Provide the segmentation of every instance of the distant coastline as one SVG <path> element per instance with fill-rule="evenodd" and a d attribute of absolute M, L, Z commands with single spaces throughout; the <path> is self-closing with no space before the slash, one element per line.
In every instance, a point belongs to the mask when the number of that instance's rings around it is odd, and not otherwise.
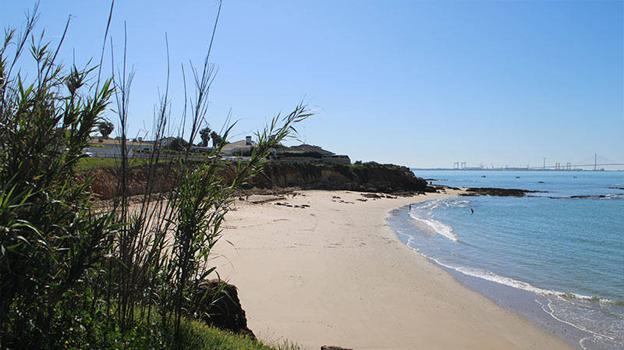
<path fill-rule="evenodd" d="M 429 171 L 433 170 L 438 171 L 535 171 L 558 172 L 588 172 L 592 171 L 605 172 L 603 171 L 612 172 L 624 172 L 624 169 L 602 169 L 598 170 L 578 169 L 563 169 L 545 168 L 547 169 L 539 168 L 524 168 L 520 167 L 486 168 L 475 167 L 463 168 L 428 168 L 410 167 L 410 169 L 418 171 L 419 170 L 424 170 Z"/>

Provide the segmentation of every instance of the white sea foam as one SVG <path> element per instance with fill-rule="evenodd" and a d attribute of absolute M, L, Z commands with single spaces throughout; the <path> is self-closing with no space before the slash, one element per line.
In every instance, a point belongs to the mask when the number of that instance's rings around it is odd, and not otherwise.
<path fill-rule="evenodd" d="M 528 291 L 538 294 L 544 295 L 563 296 L 564 293 L 536 287 L 528 283 L 503 276 L 498 275 L 489 271 L 475 268 L 460 266 L 455 266 L 441 262 L 437 259 L 431 257 L 427 257 L 442 266 L 469 276 L 475 277 L 493 282 L 511 287 Z"/>
<path fill-rule="evenodd" d="M 544 312 L 554 319 L 589 335 L 578 340 L 578 344 L 583 350 L 596 349 L 612 349 L 615 345 L 618 349 L 624 346 L 624 338 L 621 332 L 621 328 L 624 323 L 619 319 L 612 318 L 606 322 L 611 322 L 612 327 L 605 327 L 595 323 L 596 321 L 580 312 L 577 307 L 573 313 L 567 313 L 568 306 L 561 304 L 554 306 L 553 304 L 557 300 L 546 299 L 545 303 L 535 299 L 535 301 Z M 591 309 L 594 313 L 597 309 Z M 601 331 L 597 331 L 593 329 L 601 329 Z M 591 346 L 585 344 L 590 342 Z M 619 323 L 619 327 L 615 325 Z"/>
<path fill-rule="evenodd" d="M 467 200 L 453 199 L 449 199 L 451 200 L 445 200 L 444 202 L 446 206 L 451 207 L 457 207 L 464 208 L 469 206 L 470 204 L 471 203 Z"/>
<path fill-rule="evenodd" d="M 458 240 L 458 236 L 454 231 L 452 227 L 434 219 L 430 218 L 426 219 L 418 217 L 414 215 L 412 218 L 417 221 L 427 226 L 428 228 L 436 233 L 441 235 L 446 238 L 455 242 L 459 241 Z"/>
<path fill-rule="evenodd" d="M 449 201 L 447 200 L 430 200 L 422 203 L 409 212 L 409 216 L 417 222 L 422 224 L 427 230 L 440 235 L 452 241 L 456 242 L 460 239 L 451 226 L 434 219 L 432 214 L 434 210 L 442 206 L 463 206 L 468 204 L 468 201 L 458 200 Z"/>
<path fill-rule="evenodd" d="M 590 296 L 573 293 L 566 293 L 537 287 L 525 282 L 508 277 L 498 275 L 492 272 L 476 268 L 461 266 L 456 266 L 442 262 L 438 259 L 420 253 L 437 264 L 444 267 L 461 273 L 465 275 L 482 279 L 492 282 L 519 289 L 546 296 L 554 296 L 566 299 L 570 298 L 589 301 L 589 300 L 595 300 Z M 603 299 L 603 301 L 610 301 L 607 299 Z"/>

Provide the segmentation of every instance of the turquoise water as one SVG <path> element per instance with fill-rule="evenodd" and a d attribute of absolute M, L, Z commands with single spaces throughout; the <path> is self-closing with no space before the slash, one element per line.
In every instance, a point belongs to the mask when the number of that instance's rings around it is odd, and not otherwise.
<path fill-rule="evenodd" d="M 542 191 L 523 198 L 509 197 L 457 197 L 415 204 L 403 211 L 395 211 L 390 223 L 405 243 L 455 274 L 473 288 L 479 290 L 499 303 L 518 311 L 582 349 L 624 349 L 624 189 L 624 172 L 478 171 L 414 171 L 417 176 L 432 179 L 433 183 L 459 187 L 492 187 L 528 189 Z"/>

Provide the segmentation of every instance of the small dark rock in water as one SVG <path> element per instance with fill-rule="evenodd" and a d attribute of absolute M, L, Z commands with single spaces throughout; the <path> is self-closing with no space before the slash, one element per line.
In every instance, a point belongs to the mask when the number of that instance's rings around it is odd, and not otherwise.
<path fill-rule="evenodd" d="M 612 189 L 624 190 L 624 187 L 612 186 L 611 186 L 607 188 Z"/>
<path fill-rule="evenodd" d="M 598 199 L 607 198 L 607 196 L 605 195 L 574 195 L 569 197 L 572 199 Z"/>
<path fill-rule="evenodd" d="M 233 285 L 217 280 L 210 280 L 200 283 L 196 292 L 194 300 L 190 301 L 189 309 L 194 309 L 199 316 L 200 320 L 214 327 L 249 336 L 255 338 L 254 334 L 248 327 L 245 312 L 242 307 L 237 292 L 237 288 Z"/>
<path fill-rule="evenodd" d="M 514 178 L 518 179 L 521 177 L 517 176 Z"/>
<path fill-rule="evenodd" d="M 481 176 L 482 178 L 486 178 L 486 176 L 484 175 Z"/>
<path fill-rule="evenodd" d="M 543 184 L 546 182 L 542 181 L 538 181 L 539 184 Z"/>
<path fill-rule="evenodd" d="M 352 349 L 345 348 L 333 346 L 323 346 L 322 345 L 321 350 L 354 350 Z"/>

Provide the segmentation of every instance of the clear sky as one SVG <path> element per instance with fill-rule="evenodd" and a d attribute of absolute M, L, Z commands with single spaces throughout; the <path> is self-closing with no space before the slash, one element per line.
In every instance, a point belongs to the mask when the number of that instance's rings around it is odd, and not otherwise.
<path fill-rule="evenodd" d="M 239 123 L 236 139 L 261 127 L 274 113 L 287 112 L 303 99 L 317 115 L 300 127 L 302 140 L 360 160 L 372 160 L 420 167 L 451 166 L 454 161 L 464 161 L 471 165 L 541 165 L 544 156 L 548 162 L 593 162 L 594 151 L 603 160 L 624 162 L 624 1 L 523 2 L 318 0 L 314 1 L 225 0 L 211 60 L 219 67 L 210 98 L 209 121 L 212 127 L 221 126 L 229 110 Z M 121 46 L 124 20 L 127 24 L 129 41 L 128 60 L 136 72 L 131 98 L 130 132 L 135 135 L 152 129 L 153 110 L 159 90 L 164 88 L 166 63 L 164 33 L 168 33 L 172 65 L 173 115 L 181 114 L 183 100 L 180 64 L 189 60 L 201 64 L 218 4 L 214 0 L 138 1 L 117 1 L 111 34 L 117 47 Z M 60 37 L 66 17 L 72 14 L 72 22 L 62 58 L 70 63 L 74 54 L 78 62 L 98 56 L 110 3 L 103 0 L 41 0 L 39 29 L 45 28 L 51 40 Z M 19 26 L 32 2 L 2 0 L 1 26 Z"/>

